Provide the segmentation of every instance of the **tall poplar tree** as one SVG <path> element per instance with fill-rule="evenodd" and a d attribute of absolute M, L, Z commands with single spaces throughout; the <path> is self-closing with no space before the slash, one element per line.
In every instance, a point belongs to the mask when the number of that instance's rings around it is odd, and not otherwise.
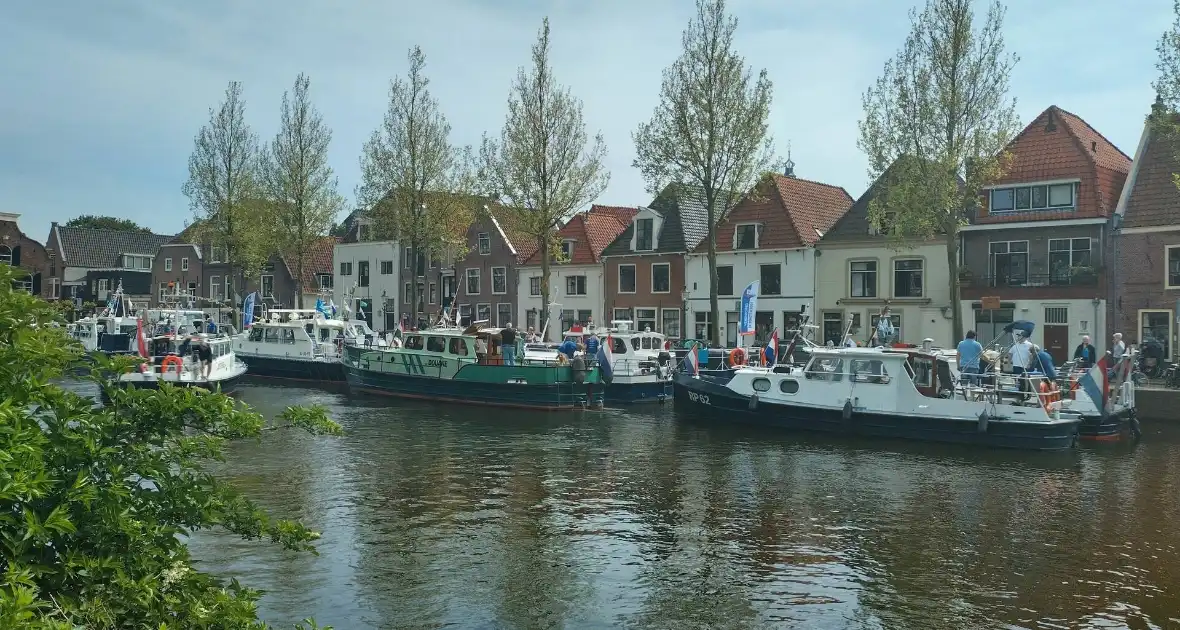
<path fill-rule="evenodd" d="M 328 161 L 328 150 L 333 134 L 312 104 L 309 96 L 310 82 L 306 75 L 300 74 L 295 81 L 292 92 L 285 92 L 282 99 L 280 129 L 268 147 L 262 150 L 259 173 L 260 190 L 273 211 L 276 248 L 294 262 L 297 308 L 302 308 L 304 270 L 308 251 L 332 229 L 335 218 L 345 202 L 338 192 L 338 181 Z"/>
<path fill-rule="evenodd" d="M 726 0 L 696 0 L 696 14 L 682 35 L 683 53 L 664 73 L 659 103 L 650 121 L 641 125 L 633 135 L 637 156 L 633 165 L 641 171 L 653 195 L 673 183 L 688 184 L 702 190 L 707 211 L 711 342 L 720 344 L 716 234 L 717 225 L 744 194 L 752 190 L 761 176 L 773 166 L 774 159 L 768 123 L 773 86 L 764 68 L 756 76 L 733 47 L 738 21 L 726 12 Z"/>
<path fill-rule="evenodd" d="M 410 282 L 413 321 L 417 322 L 421 307 L 417 279 L 419 263 L 433 256 L 461 257 L 465 250 L 467 230 L 482 203 L 473 196 L 474 160 L 470 149 L 456 147 L 450 143 L 451 128 L 436 99 L 428 90 L 429 80 L 425 73 L 426 57 L 416 45 L 408 53 L 409 68 L 406 77 L 393 80 L 390 87 L 388 108 L 382 123 L 365 143 L 360 161 L 362 180 L 356 191 L 358 207 L 370 209 L 379 237 L 398 239 L 411 262 L 413 277 Z"/>
<path fill-rule="evenodd" d="M 1002 30 L 1005 9 L 998 1 L 991 4 L 982 24 L 977 24 L 971 0 L 928 0 L 924 9 L 911 11 L 911 30 L 901 50 L 886 65 L 880 78 L 863 95 L 864 118 L 859 123 L 859 145 L 868 158 L 870 181 L 881 179 L 882 191 L 870 204 L 869 220 L 879 230 L 889 216 L 888 234 L 896 245 L 908 240 L 945 240 L 954 337 L 962 339 L 963 326 L 959 286 L 959 230 L 965 219 L 965 213 L 979 204 L 983 187 L 1000 177 L 1011 161 L 1004 149 L 1020 128 L 1013 98 L 1008 97 L 1010 74 L 1018 58 L 1006 52 Z"/>
<path fill-rule="evenodd" d="M 513 229 L 536 246 L 541 262 L 541 326 L 549 321 L 551 260 L 560 250 L 556 240 L 558 230 L 578 209 L 587 205 L 605 190 L 610 178 L 604 164 L 606 146 L 601 133 L 588 138 L 582 112 L 582 102 L 556 80 L 550 58 L 550 22 L 545 18 L 532 51 L 532 68 L 521 67 L 512 86 L 506 120 L 498 140 L 485 136 L 480 156 L 481 169 L 486 188 L 511 209 Z"/>

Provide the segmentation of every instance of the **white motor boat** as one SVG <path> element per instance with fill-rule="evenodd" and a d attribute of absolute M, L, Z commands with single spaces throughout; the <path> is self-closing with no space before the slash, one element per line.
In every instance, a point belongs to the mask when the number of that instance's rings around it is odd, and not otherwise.
<path fill-rule="evenodd" d="M 591 336 L 597 337 L 599 343 L 611 342 L 611 380 L 606 389 L 606 401 L 616 403 L 662 402 L 672 397 L 672 356 L 670 344 L 663 334 L 650 331 L 636 331 L 631 320 L 613 320 L 609 328 L 574 326 L 563 335 L 563 340 L 584 345 Z M 560 344 L 525 344 L 524 362 L 529 363 L 553 363 L 557 361 Z"/>

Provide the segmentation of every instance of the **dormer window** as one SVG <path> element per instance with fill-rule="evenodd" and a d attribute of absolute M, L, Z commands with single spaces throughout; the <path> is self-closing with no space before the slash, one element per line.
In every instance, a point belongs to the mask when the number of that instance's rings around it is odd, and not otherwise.
<path fill-rule="evenodd" d="M 480 232 L 477 236 L 478 249 L 479 255 L 485 256 L 491 254 L 490 239 L 490 235 L 486 232 Z"/>
<path fill-rule="evenodd" d="M 566 261 L 572 260 L 574 251 L 574 246 L 576 241 L 571 239 L 567 239 L 562 241 L 562 252 L 563 256 Z"/>
<path fill-rule="evenodd" d="M 150 270 L 152 266 L 152 258 L 149 256 L 145 256 L 126 254 L 123 257 L 123 268 L 131 270 Z"/>
<path fill-rule="evenodd" d="M 870 224 L 870 234 L 877 235 L 889 235 L 889 226 L 895 223 L 897 218 L 897 212 L 886 212 L 879 227 L 874 227 Z"/>
<path fill-rule="evenodd" d="M 997 188 L 990 191 L 989 210 L 992 213 L 1052 210 L 1073 210 L 1076 206 L 1076 196 L 1077 182 Z"/>
<path fill-rule="evenodd" d="M 357 237 L 358 241 L 362 242 L 369 241 L 371 237 L 371 227 L 368 223 L 362 222 L 358 224 Z"/>
<path fill-rule="evenodd" d="M 755 223 L 736 224 L 734 235 L 734 249 L 757 249 L 759 245 L 760 235 L 759 225 Z"/>
<path fill-rule="evenodd" d="M 636 232 L 635 251 L 650 251 L 654 249 L 654 244 L 653 228 L 654 220 L 651 218 L 644 218 L 635 220 Z"/>

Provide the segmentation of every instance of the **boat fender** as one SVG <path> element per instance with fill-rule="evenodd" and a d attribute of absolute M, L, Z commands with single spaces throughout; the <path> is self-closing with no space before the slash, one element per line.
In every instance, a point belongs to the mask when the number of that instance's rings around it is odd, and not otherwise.
<path fill-rule="evenodd" d="M 848 399 L 843 407 L 842 414 L 843 420 L 847 421 L 851 419 L 853 414 L 853 405 L 851 399 Z"/>
<path fill-rule="evenodd" d="M 978 433 L 988 433 L 989 417 L 986 411 L 979 413 L 978 419 L 977 428 Z"/>
<path fill-rule="evenodd" d="M 581 384 L 585 382 L 587 371 L 585 359 L 580 355 L 575 355 L 570 363 L 574 382 L 578 384 Z"/>
<path fill-rule="evenodd" d="M 757 409 L 758 403 L 758 398 L 757 394 L 753 394 L 750 399 L 748 405 L 749 410 L 754 411 Z"/>

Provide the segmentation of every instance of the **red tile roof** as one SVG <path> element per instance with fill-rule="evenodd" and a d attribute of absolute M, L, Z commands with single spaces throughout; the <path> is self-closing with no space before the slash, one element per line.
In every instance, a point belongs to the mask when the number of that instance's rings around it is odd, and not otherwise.
<path fill-rule="evenodd" d="M 1108 217 L 1114 210 L 1131 166 L 1131 159 L 1081 118 L 1054 105 L 1046 109 L 1012 140 L 1006 148 L 1014 158 L 1009 170 L 996 184 L 1016 184 L 1068 179 L 1081 179 L 1076 209 L 1061 211 L 1006 212 L 988 217 L 986 203 L 977 222 L 985 223 L 1016 221 Z"/>
<path fill-rule="evenodd" d="M 331 236 L 325 236 L 314 242 L 303 254 L 303 272 L 302 285 L 304 293 L 319 288 L 316 274 L 333 274 L 333 256 L 334 246 L 341 240 L 337 237 Z M 283 255 L 283 260 L 286 265 L 291 276 L 295 276 L 297 267 L 295 255 Z"/>
<path fill-rule="evenodd" d="M 628 227 L 632 219 L 638 212 L 638 208 L 593 205 L 588 211 L 579 213 L 569 220 L 558 232 L 558 237 L 563 240 L 575 240 L 574 249 L 569 264 L 596 264 L 600 262 L 602 252 L 614 239 Z M 522 258 L 524 265 L 539 265 L 540 261 L 537 245 L 533 244 Z"/>
<path fill-rule="evenodd" d="M 1180 139 L 1151 132 L 1137 156 L 1133 172 L 1126 185 L 1130 188 L 1124 211 L 1122 226 L 1126 228 L 1162 227 L 1180 225 L 1180 193 L 1174 181 L 1173 174 L 1180 171 Z"/>
<path fill-rule="evenodd" d="M 733 251 L 733 228 L 740 223 L 760 223 L 763 227 L 759 240 L 759 249 L 790 249 L 814 245 L 851 207 L 854 201 L 844 188 L 819 182 L 776 174 L 773 178 L 773 186 L 755 195 L 746 195 L 717 227 L 717 251 Z M 706 238 L 694 251 L 707 252 L 708 242 Z"/>

